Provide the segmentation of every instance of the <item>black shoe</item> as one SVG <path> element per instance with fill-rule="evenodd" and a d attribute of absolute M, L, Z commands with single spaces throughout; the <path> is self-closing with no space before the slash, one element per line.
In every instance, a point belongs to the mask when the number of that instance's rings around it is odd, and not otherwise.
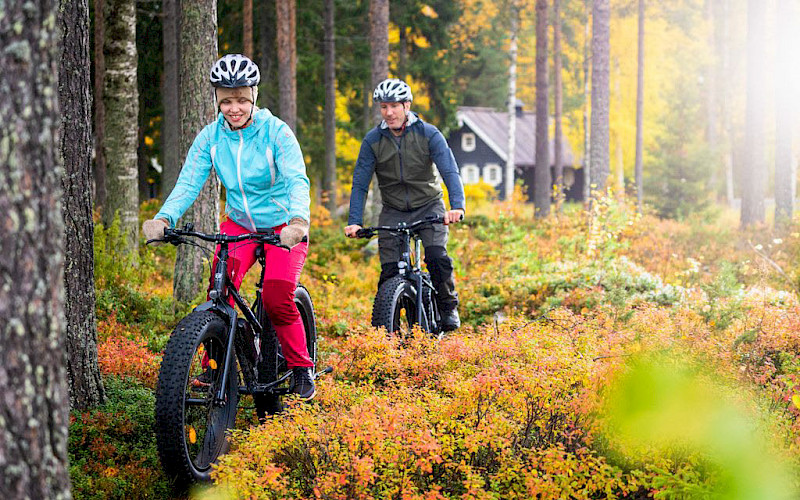
<path fill-rule="evenodd" d="M 461 325 L 460 318 L 457 310 L 458 309 L 454 308 L 448 311 L 443 311 L 441 319 L 442 323 L 442 330 L 446 332 L 452 331 L 458 329 Z"/>
<path fill-rule="evenodd" d="M 291 390 L 291 394 L 297 394 L 301 399 L 308 400 L 312 399 L 316 394 L 314 381 L 311 367 L 292 367 L 293 377 L 293 385 Z"/>

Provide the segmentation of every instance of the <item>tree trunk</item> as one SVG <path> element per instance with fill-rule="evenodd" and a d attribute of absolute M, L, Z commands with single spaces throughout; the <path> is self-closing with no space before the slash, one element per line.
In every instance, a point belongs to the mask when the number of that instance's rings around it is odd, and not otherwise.
<path fill-rule="evenodd" d="M 277 58 L 275 53 L 276 39 L 276 21 L 275 2 L 258 2 L 260 13 L 258 25 L 259 33 L 259 46 L 260 50 L 259 59 L 259 66 L 262 82 L 269 81 L 273 81 L 274 62 Z M 259 97 L 262 106 L 271 109 L 276 109 L 277 102 L 272 92 L 265 92 L 265 95 Z"/>
<path fill-rule="evenodd" d="M 709 150 L 711 154 L 709 186 L 714 194 L 718 198 L 722 169 L 720 150 L 720 123 L 718 115 L 719 109 L 719 93 L 720 86 L 719 65 L 716 56 L 718 52 L 717 42 L 719 33 L 719 21 L 713 17 L 718 0 L 706 0 L 705 13 L 705 20 L 710 28 L 708 42 L 713 52 L 712 60 L 707 67 L 706 101 L 706 118 L 707 122 L 706 133 Z"/>
<path fill-rule="evenodd" d="M 643 117 L 644 95 L 644 64 L 645 16 L 645 0 L 638 0 L 638 9 L 637 76 L 636 125 L 635 166 L 635 178 L 637 198 L 637 211 L 642 214 L 643 206 Z"/>
<path fill-rule="evenodd" d="M 724 167 L 725 171 L 726 193 L 726 198 L 730 207 L 734 207 L 734 183 L 733 144 L 733 131 L 734 127 L 733 123 L 732 114 L 727 106 L 721 106 L 721 119 L 725 136 Z M 720 48 L 722 64 L 722 75 L 729 75 L 731 70 L 730 65 L 731 53 L 730 30 L 730 0 L 720 0 L 719 2 L 722 12 L 718 18 L 722 23 L 722 43 Z M 725 102 L 731 102 L 731 85 L 723 85 L 723 90 L 725 98 Z"/>
<path fill-rule="evenodd" d="M 215 118 L 215 105 L 210 97 L 208 71 L 217 58 L 217 9 L 216 0 L 181 0 L 182 11 L 180 37 L 181 47 L 181 120 L 182 125 L 181 154 L 185 158 L 196 135 Z M 192 246 L 184 245 L 178 247 L 176 260 L 173 287 L 175 300 L 190 301 L 205 288 L 206 271 L 203 267 L 204 255 Z M 180 221 L 193 222 L 197 231 L 214 233 L 218 231 L 219 189 L 214 169 L 191 208 L 184 215 Z M 213 245 L 206 245 L 213 250 Z"/>
<path fill-rule="evenodd" d="M 91 183 L 91 114 L 88 0 L 60 0 L 60 22 L 63 47 L 61 53 L 59 95 L 63 117 L 63 138 L 61 146 L 64 169 L 62 184 L 64 197 L 62 207 L 65 230 L 65 261 L 64 278 L 66 297 L 65 308 L 70 407 L 74 409 L 85 409 L 102 403 L 106 397 L 98 364 L 93 257 L 93 229 Z"/>
<path fill-rule="evenodd" d="M 105 65 L 103 51 L 105 35 L 105 22 L 104 18 L 105 0 L 94 0 L 94 107 L 94 146 L 95 156 L 93 170 L 95 197 L 95 209 L 102 213 L 107 197 L 106 165 L 103 145 L 105 141 L 104 133 L 105 117 L 103 95 Z"/>
<path fill-rule="evenodd" d="M 60 30 L 56 21 L 58 2 L 51 0 L 5 0 L 0 17 L 0 125 L 0 211 L 4 216 L 5 237 L 0 238 L 0 320 L 0 383 L 3 393 L 0 403 L 0 497 L 11 499 L 49 499 L 70 497 L 70 481 L 67 466 L 68 397 L 64 347 L 64 231 L 61 202 L 62 176 L 58 129 L 61 122 L 58 97 Z"/>
<path fill-rule="evenodd" d="M 584 203 L 588 203 L 591 195 L 590 189 L 591 181 L 591 160 L 590 121 L 590 106 L 591 102 L 590 83 L 590 62 L 591 58 L 590 49 L 590 25 L 591 19 L 589 7 L 590 0 L 584 0 L 584 13 L 585 17 L 584 34 L 584 47 L 583 70 L 584 89 L 583 96 L 584 100 L 583 111 L 584 153 L 583 178 L 584 182 L 583 187 L 583 197 Z"/>
<path fill-rule="evenodd" d="M 789 103 L 793 103 L 793 86 L 800 82 L 792 82 L 793 68 L 784 62 L 791 59 L 790 49 L 792 42 L 791 34 L 792 22 L 796 20 L 793 2 L 789 0 L 778 0 L 776 12 L 776 60 L 783 62 L 776 65 L 775 92 L 775 99 L 777 103 L 783 103 L 776 106 L 775 181 L 775 226 L 786 226 L 791 222 L 793 214 L 793 186 L 794 180 L 792 164 L 793 110 Z"/>
<path fill-rule="evenodd" d="M 595 196 L 604 196 L 610 169 L 609 144 L 609 67 L 610 11 L 609 0 L 593 0 L 592 25 L 592 64 L 591 115 L 591 188 L 596 191 Z"/>
<path fill-rule="evenodd" d="M 243 47 L 244 55 L 252 59 L 254 57 L 253 38 L 253 0 L 243 0 Z"/>
<path fill-rule="evenodd" d="M 371 53 L 371 85 L 367 90 L 366 98 L 368 102 L 372 102 L 372 91 L 380 82 L 388 78 L 388 67 L 389 49 L 388 36 L 390 12 L 389 0 L 370 0 L 369 9 L 369 37 Z M 369 209 L 365 211 L 364 223 L 376 223 L 382 207 L 382 200 L 377 180 L 377 176 L 373 175 L 368 201 Z M 376 103 L 372 103 L 370 116 L 373 122 L 377 123 L 381 121 L 380 109 Z"/>
<path fill-rule="evenodd" d="M 295 0 L 276 0 L 277 35 L 279 96 L 279 105 L 280 117 L 293 131 L 297 132 L 296 83 L 296 5 Z"/>
<path fill-rule="evenodd" d="M 508 123 L 508 131 L 507 154 L 505 169 L 504 183 L 504 200 L 509 201 L 513 200 L 513 196 L 515 181 L 515 159 L 516 137 L 516 95 L 517 63 L 517 49 L 519 18 L 519 8 L 514 4 L 510 8 L 509 74 L 507 103 Z"/>
<path fill-rule="evenodd" d="M 764 203 L 766 178 L 766 145 L 765 130 L 766 126 L 765 109 L 766 96 L 765 79 L 765 60 L 766 12 L 762 2 L 758 0 L 748 0 L 747 17 L 748 21 L 747 44 L 747 86 L 745 128 L 746 160 L 742 193 L 741 224 L 743 228 L 756 223 L 763 223 L 765 219 L 765 208 Z"/>
<path fill-rule="evenodd" d="M 536 0 L 536 54 L 535 58 L 536 100 L 535 177 L 534 201 L 536 218 L 541 218 L 549 215 L 552 186 L 550 167 L 549 144 L 549 103 L 548 80 L 548 4 L 547 0 Z"/>
<path fill-rule="evenodd" d="M 389 43 L 388 42 L 389 18 L 390 11 L 389 0 L 370 0 L 369 15 L 370 26 L 369 35 L 371 54 L 371 89 L 374 89 L 381 81 L 385 80 L 388 76 Z M 373 117 L 376 122 L 380 121 L 381 117 L 379 107 L 373 103 Z M 369 97 L 372 95 L 370 90 Z"/>
<path fill-rule="evenodd" d="M 561 0 L 554 0 L 553 5 L 553 24 L 554 28 L 553 53 L 554 91 L 554 106 L 555 110 L 554 115 L 555 126 L 554 149 L 554 167 L 557 198 L 557 210 L 561 212 L 564 199 L 565 199 L 565 189 L 563 175 L 563 156 L 562 152 L 563 146 L 562 118 L 563 110 L 563 96 L 561 45 L 561 12 L 560 8 Z"/>
<path fill-rule="evenodd" d="M 324 119 L 325 141 L 325 173 L 323 183 L 323 197 L 327 199 L 327 207 L 333 216 L 337 206 L 336 157 L 336 118 L 335 114 L 336 98 L 335 51 L 335 0 L 325 0 L 324 21 L 324 75 L 325 97 Z"/>
<path fill-rule="evenodd" d="M 181 134 L 180 109 L 180 47 L 179 43 L 180 21 L 180 0 L 163 0 L 163 45 L 164 55 L 163 84 L 162 88 L 163 118 L 161 125 L 162 141 L 162 156 L 163 162 L 161 184 L 161 193 L 164 200 L 168 197 L 174 187 L 181 168 L 180 143 Z"/>
<path fill-rule="evenodd" d="M 138 106 L 136 32 L 136 19 L 135 0 L 107 0 L 105 15 L 105 36 L 104 52 L 106 67 L 104 85 L 105 129 L 104 151 L 107 164 L 107 180 L 108 196 L 103 216 L 105 225 L 109 227 L 118 213 L 120 220 L 120 231 L 125 237 L 125 252 L 136 260 L 138 249 L 138 167 L 137 158 L 138 136 Z"/>

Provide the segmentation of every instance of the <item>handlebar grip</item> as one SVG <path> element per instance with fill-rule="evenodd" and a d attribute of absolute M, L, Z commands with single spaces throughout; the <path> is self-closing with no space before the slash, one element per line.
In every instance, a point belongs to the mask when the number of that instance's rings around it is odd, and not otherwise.
<path fill-rule="evenodd" d="M 356 237 L 361 238 L 370 238 L 374 235 L 374 231 L 371 230 L 367 228 L 362 228 L 356 231 Z"/>

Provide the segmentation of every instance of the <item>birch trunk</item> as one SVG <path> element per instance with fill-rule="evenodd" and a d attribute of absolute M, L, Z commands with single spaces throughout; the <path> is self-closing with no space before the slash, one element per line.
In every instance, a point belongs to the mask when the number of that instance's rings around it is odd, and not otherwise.
<path fill-rule="evenodd" d="M 507 201 L 512 201 L 515 182 L 515 157 L 516 135 L 516 99 L 517 45 L 519 18 L 519 11 L 516 6 L 512 6 L 510 14 L 509 72 L 507 108 L 508 114 L 508 132 L 507 155 L 504 179 L 504 199 Z"/>
<path fill-rule="evenodd" d="M 105 6 L 105 41 L 104 45 L 105 69 L 104 86 L 105 130 L 104 151 L 107 168 L 107 200 L 103 215 L 104 224 L 109 227 L 118 213 L 120 221 L 120 231 L 124 238 L 125 246 L 124 251 L 137 261 L 139 224 L 138 217 L 138 109 L 136 30 L 136 17 L 135 0 L 107 0 Z"/>

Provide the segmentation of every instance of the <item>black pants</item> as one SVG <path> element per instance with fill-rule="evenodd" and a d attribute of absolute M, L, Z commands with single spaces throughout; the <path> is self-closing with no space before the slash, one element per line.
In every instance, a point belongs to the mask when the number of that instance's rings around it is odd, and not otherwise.
<path fill-rule="evenodd" d="M 448 311 L 458 307 L 458 295 L 455 289 L 455 284 L 452 261 L 446 251 L 449 229 L 445 225 L 435 224 L 421 231 L 420 236 L 425 252 L 424 259 L 431 277 L 442 311 Z M 401 257 L 402 247 L 402 241 L 400 236 L 384 232 L 380 232 L 379 237 L 379 251 L 381 263 L 381 273 L 378 286 L 399 273 L 397 264 Z M 403 222 L 410 223 L 432 215 L 444 216 L 445 208 L 442 199 L 437 199 L 415 210 L 406 212 L 384 206 L 379 217 L 379 225 L 393 225 Z"/>

